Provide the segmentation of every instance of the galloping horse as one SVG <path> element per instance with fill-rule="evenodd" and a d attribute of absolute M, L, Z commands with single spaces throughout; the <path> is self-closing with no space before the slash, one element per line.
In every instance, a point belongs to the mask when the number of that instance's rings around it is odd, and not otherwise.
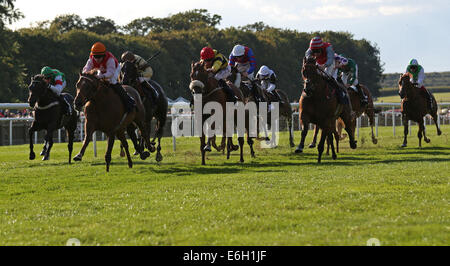
<path fill-rule="evenodd" d="M 304 88 L 299 103 L 299 115 L 302 126 L 302 132 L 301 141 L 295 152 L 299 153 L 303 152 L 305 137 L 306 139 L 309 123 L 313 123 L 317 125 L 322 129 L 322 133 L 318 148 L 318 162 L 320 162 L 324 147 L 326 137 L 331 145 L 332 155 L 333 160 L 337 158 L 333 144 L 332 134 L 335 129 L 335 122 L 337 117 L 341 117 L 346 125 L 351 125 L 351 111 L 348 105 L 342 105 L 338 103 L 335 88 L 331 88 L 325 77 L 319 71 L 314 58 L 310 57 L 303 60 L 302 75 L 304 82 Z M 354 128 L 346 126 L 346 130 L 349 135 L 351 148 L 355 149 L 357 145 L 354 139 Z"/>
<path fill-rule="evenodd" d="M 377 140 L 374 133 L 373 128 L 375 124 L 375 113 L 381 111 L 374 108 L 373 100 L 372 96 L 369 90 L 365 85 L 359 84 L 364 92 L 368 98 L 368 103 L 366 106 L 362 106 L 361 103 L 360 98 L 357 92 L 352 89 L 348 89 L 349 94 L 352 107 L 352 109 L 355 113 L 355 118 L 360 117 L 364 112 L 368 116 L 371 128 L 371 135 L 373 144 L 377 144 Z M 339 118 L 336 122 L 337 132 L 337 136 L 336 134 L 337 139 L 341 140 L 344 138 L 341 134 L 343 122 Z M 309 147 L 310 148 L 315 148 L 316 142 L 318 132 L 318 128 L 316 126 L 315 129 L 313 140 Z M 353 119 L 351 127 L 356 127 L 356 119 Z"/>
<path fill-rule="evenodd" d="M 288 97 L 286 93 L 280 89 L 275 89 L 275 90 L 281 98 L 282 102 L 279 103 L 279 115 L 285 118 L 288 124 L 290 146 L 293 147 L 295 146 L 293 137 L 292 132 L 292 108 Z M 259 84 L 255 82 L 252 90 L 246 85 L 240 82 L 240 89 L 245 99 L 244 101 L 247 103 L 252 101 L 256 103 L 256 99 L 257 97 L 254 90 L 258 90 L 257 94 L 259 94 L 263 101 L 268 102 L 269 94 L 264 90 L 262 90 Z M 234 83 L 236 80 L 238 71 L 236 67 L 232 67 L 232 74 L 230 77 L 230 81 Z M 271 112 L 269 112 L 267 116 L 267 122 L 270 127 L 271 125 Z M 258 110 L 259 113 L 259 106 L 257 106 Z M 259 126 L 258 128 L 259 132 Z"/>
<path fill-rule="evenodd" d="M 128 161 L 128 166 L 132 168 L 132 161 L 129 153 L 127 141 L 125 135 L 125 130 L 130 123 L 135 123 L 140 130 L 148 149 L 151 146 L 148 133 L 145 130 L 144 122 L 145 118 L 145 110 L 141 99 L 136 90 L 129 86 L 124 86 L 125 91 L 135 100 L 137 109 L 130 112 L 126 113 L 119 96 L 110 88 L 106 82 L 97 78 L 94 74 L 96 70 L 95 69 L 85 74 L 79 73 L 79 79 L 76 85 L 77 93 L 75 100 L 75 108 L 80 111 L 84 105 L 85 121 L 85 138 L 81 149 L 74 159 L 76 161 L 81 161 L 85 151 L 91 139 L 93 133 L 97 130 L 104 132 L 108 138 L 107 150 L 105 155 L 106 171 L 109 171 L 111 155 L 116 135 L 125 149 Z M 141 153 L 141 160 L 149 156 L 148 152 Z"/>
<path fill-rule="evenodd" d="M 157 82 L 150 80 L 149 83 L 157 92 L 156 105 L 153 105 L 151 100 L 147 93 L 151 93 L 143 89 L 138 79 L 138 73 L 137 68 L 133 62 L 125 61 L 121 69 L 122 79 L 121 77 L 122 84 L 131 86 L 137 89 L 143 101 L 145 109 L 145 119 L 146 131 L 151 135 L 151 122 L 154 117 L 156 120 L 156 132 L 154 137 L 151 142 L 153 146 L 156 138 L 158 138 L 158 142 L 156 158 L 155 158 L 158 162 L 162 160 L 160 140 L 161 141 L 167 117 L 168 107 L 168 103 L 167 98 L 163 89 Z M 126 131 L 129 135 L 134 135 L 135 128 L 132 123 Z M 135 147 L 138 145 L 131 136 L 130 136 Z M 141 143 L 142 145 L 142 138 Z"/>
<path fill-rule="evenodd" d="M 35 75 L 32 79 L 29 88 L 29 94 L 28 101 L 29 105 L 35 109 L 34 114 L 35 118 L 29 130 L 30 146 L 29 160 L 35 160 L 35 154 L 33 150 L 33 132 L 46 129 L 45 142 L 42 152 L 39 154 L 44 156 L 42 160 L 49 160 L 50 156 L 50 152 L 53 145 L 53 131 L 58 129 L 64 127 L 66 131 L 68 139 L 69 163 L 71 163 L 71 159 L 73 147 L 74 134 L 77 124 L 78 119 L 77 112 L 73 111 L 70 116 L 63 116 L 59 102 L 55 94 L 48 88 L 43 75 Z M 73 97 L 67 93 L 62 93 L 67 102 L 73 103 Z"/>
<path fill-rule="evenodd" d="M 402 120 L 404 127 L 404 139 L 403 143 L 401 147 L 407 147 L 408 124 L 408 120 L 411 120 L 417 122 L 419 126 L 418 136 L 419 140 L 419 147 L 421 147 L 421 139 L 423 134 L 425 142 L 429 143 L 431 141 L 426 137 L 423 117 L 427 114 L 430 114 L 432 117 L 436 126 L 437 131 L 437 135 L 441 135 L 441 131 L 437 123 L 437 104 L 435 99 L 432 94 L 432 108 L 430 111 L 427 107 L 427 99 L 420 94 L 420 89 L 413 85 L 410 81 L 410 75 L 411 74 L 407 73 L 400 76 L 399 82 L 400 96 L 403 98 L 401 104 L 402 116 Z"/>
<path fill-rule="evenodd" d="M 227 111 L 226 106 L 227 97 L 224 91 L 218 85 L 218 81 L 213 77 L 211 73 L 206 70 L 203 62 L 191 63 L 191 71 L 190 76 L 191 80 L 190 89 L 193 94 L 202 94 L 202 109 L 206 103 L 213 101 L 217 102 L 222 106 L 223 116 L 223 135 L 225 138 L 226 122 L 226 115 Z M 202 165 L 205 165 L 205 157 L 206 147 L 210 147 L 211 143 L 214 139 L 214 137 L 210 137 L 206 146 L 205 135 L 202 129 L 200 140 L 200 148 L 202 156 Z M 243 153 L 244 137 L 238 137 L 238 139 L 240 150 L 240 162 L 244 163 Z M 231 158 L 229 153 L 233 150 L 232 137 L 227 137 L 227 159 Z M 234 86 L 230 84 L 235 93 L 242 102 L 243 100 L 242 93 Z M 252 155 L 254 157 L 253 142 L 250 138 L 249 143 Z M 203 125 L 204 121 L 211 116 L 203 114 L 201 124 Z M 247 119 L 246 120 L 246 128 L 248 133 L 248 128 Z M 237 123 L 236 114 L 235 112 L 235 124 Z M 222 141 L 222 146 L 224 143 L 224 138 Z"/>

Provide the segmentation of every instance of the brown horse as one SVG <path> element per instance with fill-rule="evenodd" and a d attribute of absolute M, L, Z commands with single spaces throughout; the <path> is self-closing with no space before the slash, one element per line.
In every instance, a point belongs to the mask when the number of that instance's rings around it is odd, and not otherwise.
<path fill-rule="evenodd" d="M 218 82 L 210 72 L 205 69 L 204 63 L 200 61 L 196 63 L 192 63 L 190 76 L 191 80 L 190 89 L 192 94 L 202 94 L 202 110 L 206 103 L 215 101 L 221 105 L 223 113 L 223 123 L 222 128 L 225 132 L 227 122 L 226 115 L 227 111 L 226 105 L 227 97 L 225 92 L 218 86 Z M 200 140 L 200 148 L 202 156 L 202 165 L 205 165 L 205 155 L 206 151 L 210 151 L 211 142 L 215 140 L 215 136 L 207 138 L 209 142 L 205 143 L 205 135 L 202 129 Z M 226 146 L 227 150 L 227 159 L 229 159 L 231 151 L 234 150 L 232 142 L 232 137 L 226 137 L 227 142 Z M 243 153 L 244 137 L 238 137 L 240 152 L 240 163 L 244 162 Z M 227 84 L 234 90 L 236 96 L 242 101 L 243 101 L 242 93 L 236 87 L 231 84 Z M 203 114 L 201 123 L 202 125 L 212 115 L 207 115 Z M 223 147 L 225 144 L 225 133 L 224 131 L 222 142 Z M 252 155 L 254 156 L 253 146 L 250 145 Z M 235 125 L 237 120 L 235 112 Z"/>
<path fill-rule="evenodd" d="M 77 93 L 75 100 L 75 108 L 80 111 L 84 105 L 85 121 L 85 138 L 81 150 L 74 158 L 75 161 L 81 161 L 85 151 L 92 137 L 92 134 L 97 130 L 104 132 L 107 136 L 108 141 L 106 155 L 105 153 L 106 171 L 109 171 L 111 155 L 116 135 L 125 149 L 128 161 L 128 166 L 132 168 L 132 163 L 125 134 L 125 131 L 130 123 L 135 123 L 140 130 L 143 137 L 147 145 L 147 148 L 151 146 L 149 136 L 144 127 L 145 115 L 145 110 L 141 99 L 137 91 L 128 85 L 123 87 L 131 97 L 133 97 L 136 103 L 137 110 L 126 113 L 120 98 L 109 86 L 105 81 L 99 79 L 94 75 L 95 71 L 83 74 L 80 71 L 79 79 L 76 85 Z M 145 154 L 148 158 L 149 153 Z"/>
<path fill-rule="evenodd" d="M 359 84 L 364 92 L 368 98 L 368 103 L 365 107 L 361 105 L 361 101 L 358 93 L 352 89 L 348 89 L 349 94 L 352 107 L 352 110 L 355 112 L 356 118 L 361 116 L 364 112 L 368 116 L 371 128 L 371 132 L 372 140 L 373 144 L 377 144 L 377 139 L 374 133 L 373 128 L 375 124 L 375 113 L 379 112 L 380 110 L 374 108 L 373 98 L 369 90 L 365 85 Z M 337 129 L 335 137 L 340 140 L 345 139 L 341 134 L 343 126 L 346 125 L 339 118 L 336 122 L 336 127 Z M 315 131 L 312 143 L 310 144 L 309 148 L 315 147 L 318 132 L 318 128 L 315 126 Z M 356 128 L 356 119 L 353 119 L 351 127 Z"/>
<path fill-rule="evenodd" d="M 435 99 L 432 94 L 432 107 L 431 111 L 427 106 L 427 100 L 421 93 L 420 89 L 413 85 L 410 81 L 410 73 L 405 74 L 401 75 L 398 84 L 399 84 L 400 96 L 403 98 L 401 104 L 402 116 L 402 120 L 404 127 L 404 139 L 403 143 L 401 147 L 407 147 L 408 124 L 408 120 L 411 120 L 417 122 L 419 126 L 418 136 L 419 140 L 419 147 L 421 147 L 421 140 L 423 135 L 425 142 L 429 143 L 431 141 L 426 137 L 423 117 L 427 114 L 430 114 L 432 117 L 436 126 L 437 131 L 437 135 L 441 135 L 441 131 L 437 123 L 437 104 Z"/>
<path fill-rule="evenodd" d="M 302 75 L 304 82 L 304 88 L 299 103 L 299 116 L 302 127 L 302 132 L 301 141 L 295 152 L 299 153 L 303 152 L 305 137 L 306 139 L 309 123 L 313 123 L 317 125 L 322 129 L 322 133 L 318 148 L 318 162 L 320 162 L 324 147 L 326 137 L 331 145 L 332 155 L 333 160 L 337 158 L 334 148 L 332 134 L 335 130 L 335 120 L 340 116 L 347 125 L 351 125 L 351 108 L 347 105 L 342 105 L 338 103 L 335 88 L 330 88 L 330 85 L 323 73 L 319 71 L 314 58 L 310 57 L 303 59 Z M 357 145 L 354 136 L 354 128 L 348 126 L 346 130 L 349 135 L 351 148 L 355 149 Z"/>

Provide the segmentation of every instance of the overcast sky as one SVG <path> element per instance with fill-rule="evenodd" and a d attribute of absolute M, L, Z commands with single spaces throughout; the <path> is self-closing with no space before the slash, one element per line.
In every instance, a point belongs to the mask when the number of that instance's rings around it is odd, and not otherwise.
<path fill-rule="evenodd" d="M 113 20 L 120 25 L 125 25 L 134 19 L 148 16 L 157 17 L 167 17 L 168 15 L 197 8 L 207 9 L 211 14 L 217 14 L 222 16 L 222 21 L 219 27 L 241 26 L 260 21 L 274 27 L 294 29 L 306 32 L 332 30 L 347 31 L 353 34 L 358 39 L 364 38 L 379 46 L 381 54 L 381 60 L 384 64 L 385 73 L 402 72 L 411 58 L 416 58 L 427 72 L 436 71 L 450 71 L 450 1 L 444 0 L 326 0 L 230 0 L 222 1 L 188 0 L 141 1 L 133 0 L 122 1 L 102 0 L 88 0 L 66 1 L 47 0 L 33 1 L 17 0 L 14 5 L 24 14 L 25 18 L 9 26 L 13 29 L 30 26 L 34 21 L 51 20 L 57 15 L 74 13 L 84 18 L 96 16 L 102 16 Z"/>

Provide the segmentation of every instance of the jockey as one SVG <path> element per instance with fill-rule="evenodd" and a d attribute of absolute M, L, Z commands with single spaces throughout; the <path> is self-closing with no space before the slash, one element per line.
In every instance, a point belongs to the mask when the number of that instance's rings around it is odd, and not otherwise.
<path fill-rule="evenodd" d="M 113 54 L 106 50 L 105 45 L 100 42 L 95 42 L 91 49 L 91 52 L 86 64 L 83 69 L 83 73 L 88 72 L 93 69 L 98 69 L 96 76 L 100 79 L 104 79 L 108 81 L 111 85 L 110 87 L 117 93 L 125 107 L 126 112 L 132 111 L 136 105 L 134 99 L 129 96 L 125 91 L 121 85 L 117 80 L 120 73 L 120 66 L 117 59 L 115 58 Z"/>
<path fill-rule="evenodd" d="M 143 87 L 147 88 L 147 89 L 150 93 L 150 97 L 152 102 L 155 104 L 157 99 L 158 95 L 157 91 L 149 84 L 149 80 L 150 80 L 153 74 L 153 71 L 151 67 L 145 59 L 144 59 L 140 56 L 135 54 L 130 51 L 127 51 L 122 54 L 121 59 L 122 62 L 128 61 L 135 64 L 136 68 L 137 68 L 139 77 L 138 76 L 139 81 Z M 123 63 L 121 63 L 122 67 Z"/>
<path fill-rule="evenodd" d="M 251 81 L 254 79 L 254 73 L 256 69 L 256 62 L 255 57 L 252 50 L 248 47 L 241 45 L 235 45 L 229 57 L 229 64 L 231 67 L 235 66 L 240 74 L 245 78 Z"/>
<path fill-rule="evenodd" d="M 268 67 L 264 65 L 259 69 L 259 70 L 256 76 L 256 80 L 260 81 L 261 87 L 263 89 L 264 89 L 273 96 L 276 100 L 281 102 L 281 98 L 277 91 L 275 90 L 276 86 L 276 84 L 275 84 L 277 80 L 275 72 Z"/>
<path fill-rule="evenodd" d="M 61 104 L 63 114 L 71 116 L 70 115 L 72 114 L 72 110 L 70 106 L 70 103 L 68 103 L 61 93 L 62 91 L 66 86 L 66 81 L 64 73 L 63 73 L 56 69 L 53 69 L 47 66 L 44 66 L 41 70 L 41 75 L 43 75 L 45 80 L 48 85 L 48 88 L 57 95 L 60 106 Z"/>
<path fill-rule="evenodd" d="M 337 73 L 336 76 L 341 78 L 342 82 L 347 88 L 349 87 L 359 94 L 362 108 L 368 104 L 368 98 L 359 84 L 358 77 L 358 67 L 353 59 L 344 57 L 342 54 L 340 55 L 335 54 L 335 65 Z"/>
<path fill-rule="evenodd" d="M 232 88 L 229 87 L 225 80 L 225 79 L 231 75 L 231 68 L 226 57 L 220 53 L 216 50 L 214 50 L 210 47 L 205 47 L 201 50 L 200 57 L 202 62 L 204 62 L 206 70 L 210 71 L 214 74 L 214 78 L 218 81 L 219 86 L 221 86 L 232 101 L 235 103 L 238 99 L 234 92 Z"/>
<path fill-rule="evenodd" d="M 309 49 L 305 52 L 305 57 L 313 57 L 316 59 L 316 63 L 319 67 L 321 69 L 329 76 L 335 79 L 337 78 L 337 74 L 335 70 L 334 50 L 331 44 L 326 42 L 323 42 L 321 38 L 317 36 L 311 39 Z"/>
<path fill-rule="evenodd" d="M 432 103 L 432 97 L 428 90 L 424 87 L 424 78 L 425 80 L 424 68 L 420 65 L 419 65 L 417 60 L 416 59 L 412 59 L 407 67 L 406 72 L 407 73 L 409 73 L 411 77 L 410 81 L 418 88 L 422 91 L 423 95 L 427 98 L 428 102 L 428 106 L 431 111 Z"/>

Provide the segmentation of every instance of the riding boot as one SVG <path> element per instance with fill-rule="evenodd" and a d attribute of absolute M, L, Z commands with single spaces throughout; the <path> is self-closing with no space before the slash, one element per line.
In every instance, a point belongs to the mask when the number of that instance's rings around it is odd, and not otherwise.
<path fill-rule="evenodd" d="M 129 96 L 121 85 L 122 84 L 117 83 L 115 84 L 111 84 L 111 86 L 114 91 L 120 98 L 125 107 L 125 109 L 127 113 L 133 111 L 133 110 L 136 106 L 136 103 L 134 99 L 130 96 Z"/>
<path fill-rule="evenodd" d="M 358 90 L 359 95 L 360 93 L 361 101 L 361 106 L 364 107 L 368 104 L 368 98 L 365 94 L 363 90 L 359 84 L 355 86 Z"/>
<path fill-rule="evenodd" d="M 431 94 L 427 89 L 424 94 L 427 99 L 427 106 L 430 111 L 432 110 L 432 103 L 433 105 Z"/>
<path fill-rule="evenodd" d="M 234 92 L 223 79 L 219 79 L 221 80 L 218 80 L 218 84 L 223 88 L 229 99 L 230 100 L 234 103 L 236 103 L 238 99 Z"/>
<path fill-rule="evenodd" d="M 152 105 L 156 105 L 156 96 L 154 90 L 150 85 L 148 82 L 145 81 L 141 83 L 141 85 L 144 89 L 145 87 L 144 91 L 145 95 L 151 99 Z"/>
<path fill-rule="evenodd" d="M 61 93 L 58 97 L 58 100 L 61 107 L 62 113 L 63 115 L 67 115 L 70 116 L 71 114 L 70 104 L 66 101 L 62 94 Z"/>

